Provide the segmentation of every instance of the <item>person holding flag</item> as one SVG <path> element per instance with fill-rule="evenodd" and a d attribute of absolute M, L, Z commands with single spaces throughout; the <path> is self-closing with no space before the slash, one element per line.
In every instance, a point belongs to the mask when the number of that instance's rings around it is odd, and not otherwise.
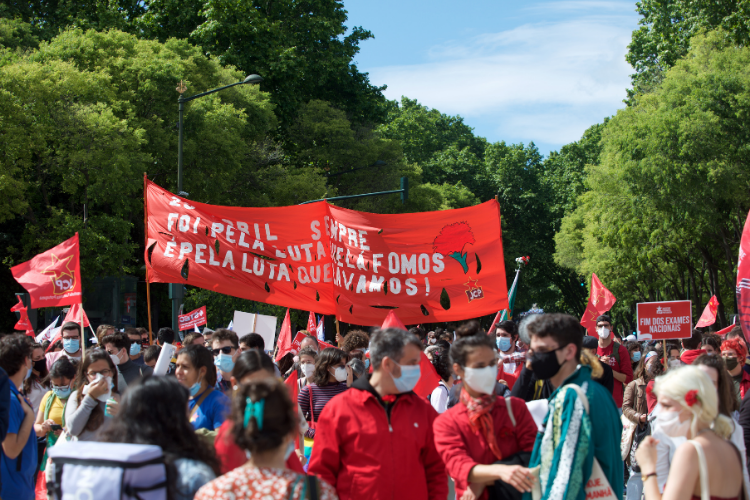
<path fill-rule="evenodd" d="M 596 321 L 596 329 L 599 339 L 597 353 L 601 362 L 607 364 L 612 368 L 613 376 L 615 380 L 612 394 L 621 415 L 622 410 L 624 391 L 624 387 L 633 380 L 633 372 L 630 357 L 627 348 L 619 343 L 613 341 L 611 318 L 607 315 L 600 315 Z"/>

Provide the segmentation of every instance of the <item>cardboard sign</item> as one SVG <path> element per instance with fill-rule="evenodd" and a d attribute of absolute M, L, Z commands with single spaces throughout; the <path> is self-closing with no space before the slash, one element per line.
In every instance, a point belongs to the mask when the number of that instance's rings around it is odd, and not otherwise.
<path fill-rule="evenodd" d="M 251 333 L 256 333 L 262 336 L 264 340 L 266 349 L 273 349 L 276 332 L 277 317 L 258 314 L 247 313 L 240 311 L 235 311 L 232 322 L 232 328 L 239 338 Z"/>
<path fill-rule="evenodd" d="M 193 329 L 198 326 L 206 325 L 207 319 L 206 306 L 202 306 L 202 307 L 191 312 L 187 314 L 178 316 L 179 323 L 179 327 L 180 331 L 188 330 L 189 329 Z"/>
<path fill-rule="evenodd" d="M 638 338 L 646 340 L 662 340 L 690 338 L 693 330 L 691 300 L 675 301 L 637 303 Z"/>
<path fill-rule="evenodd" d="M 285 207 L 244 208 L 209 205 L 181 198 L 152 183 L 146 182 L 147 226 L 145 261 L 149 282 L 182 283 L 249 300 L 336 316 L 341 320 L 360 325 L 380 325 L 390 309 L 397 308 L 399 316 L 406 324 L 433 323 L 479 317 L 508 307 L 499 204 L 494 199 L 479 205 L 459 209 L 409 214 L 375 214 L 353 211 L 321 202 Z M 185 265 L 189 265 L 189 276 L 186 280 L 181 273 Z"/>

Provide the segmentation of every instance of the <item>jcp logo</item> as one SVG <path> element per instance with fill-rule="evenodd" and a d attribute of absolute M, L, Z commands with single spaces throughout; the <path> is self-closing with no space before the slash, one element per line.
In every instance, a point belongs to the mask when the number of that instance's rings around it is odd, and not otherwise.
<path fill-rule="evenodd" d="M 73 280 L 69 279 L 56 279 L 55 282 L 56 288 L 62 291 L 66 291 L 72 288 L 73 286 Z"/>
<path fill-rule="evenodd" d="M 476 287 L 478 288 L 473 288 L 469 290 L 465 290 L 466 294 L 467 294 L 468 302 L 471 302 L 476 299 L 481 299 L 484 297 L 482 287 Z"/>

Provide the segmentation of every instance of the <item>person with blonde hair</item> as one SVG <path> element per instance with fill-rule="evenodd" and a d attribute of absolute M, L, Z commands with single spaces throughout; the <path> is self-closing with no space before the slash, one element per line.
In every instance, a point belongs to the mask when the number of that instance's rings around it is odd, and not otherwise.
<path fill-rule="evenodd" d="M 733 429 L 731 419 L 719 413 L 717 391 L 708 375 L 697 367 L 685 366 L 670 371 L 656 380 L 654 388 L 660 408 L 655 425 L 655 432 L 670 438 L 687 438 L 687 442 L 678 446 L 671 461 L 668 480 L 664 488 L 663 495 L 668 500 L 689 500 L 693 498 L 731 500 L 740 499 L 743 488 L 742 464 L 738 450 L 727 440 Z M 657 478 L 657 445 L 659 441 L 653 436 L 647 436 L 636 451 L 636 459 L 640 466 L 646 500 L 662 500 L 662 495 Z"/>

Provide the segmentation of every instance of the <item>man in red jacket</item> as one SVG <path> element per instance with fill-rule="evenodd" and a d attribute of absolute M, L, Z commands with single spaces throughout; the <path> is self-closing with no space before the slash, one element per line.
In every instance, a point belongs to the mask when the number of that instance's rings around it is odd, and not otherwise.
<path fill-rule="evenodd" d="M 326 405 L 317 422 L 315 443 L 308 471 L 334 486 L 340 499 L 392 500 L 401 498 L 413 500 L 445 500 L 448 494 L 447 477 L 444 464 L 434 445 L 433 422 L 438 415 L 428 402 L 411 391 L 419 379 L 422 344 L 416 336 L 402 330 L 390 328 L 378 331 L 371 337 L 370 356 L 373 372 L 369 380 L 365 377 L 359 378 L 349 390 L 335 397 Z"/>
<path fill-rule="evenodd" d="M 691 338 L 682 339 L 682 345 L 685 350 L 680 357 L 680 359 L 684 364 L 691 365 L 696 358 L 701 355 L 707 353 L 707 350 L 701 349 L 702 339 L 702 334 L 698 329 L 693 329 Z"/>

